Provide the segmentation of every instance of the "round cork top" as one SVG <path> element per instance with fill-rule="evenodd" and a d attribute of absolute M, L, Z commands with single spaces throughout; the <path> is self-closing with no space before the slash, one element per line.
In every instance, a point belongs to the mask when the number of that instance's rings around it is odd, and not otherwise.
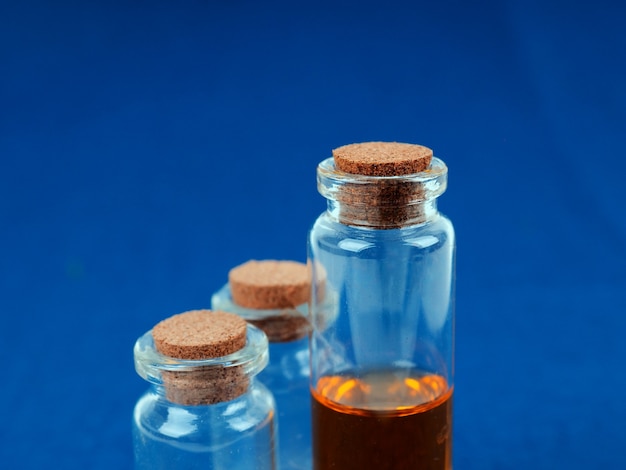
<path fill-rule="evenodd" d="M 234 314 L 219 311 L 203 310 L 194 310 L 175 315 L 160 322 L 153 328 L 152 333 L 155 346 L 160 353 L 174 358 L 195 360 L 214 358 L 231 354 L 243 348 L 246 343 L 246 321 Z"/>
<path fill-rule="evenodd" d="M 243 307 L 255 309 L 271 309 L 294 308 L 309 301 L 310 291 L 310 273 L 307 265 L 293 261 L 287 261 L 265 260 L 261 261 L 251 260 L 232 269 L 229 273 L 229 282 L 232 298 L 235 303 Z"/>
<path fill-rule="evenodd" d="M 367 142 L 345 145 L 332 151 L 336 167 L 343 172 L 371 176 L 398 176 L 421 172 L 429 167 L 433 154 L 432 150 L 421 145 L 393 142 Z"/>

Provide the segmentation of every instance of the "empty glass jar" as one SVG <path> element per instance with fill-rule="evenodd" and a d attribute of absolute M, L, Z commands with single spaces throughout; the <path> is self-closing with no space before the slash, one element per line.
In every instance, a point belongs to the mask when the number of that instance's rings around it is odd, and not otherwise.
<path fill-rule="evenodd" d="M 254 378 L 266 366 L 268 359 L 268 345 L 265 333 L 248 324 L 245 345 L 241 350 L 225 356 L 200 360 L 183 360 L 162 355 L 155 348 L 152 332 L 148 332 L 138 339 L 134 348 L 135 367 L 139 375 L 150 383 L 150 387 L 136 404 L 133 417 L 133 437 L 136 469 L 165 470 L 192 469 L 215 470 L 275 470 L 274 429 L 275 402 L 270 391 Z M 224 378 L 228 379 L 229 386 L 224 386 Z"/>
<path fill-rule="evenodd" d="M 212 309 L 234 313 L 264 330 L 269 340 L 270 361 L 268 365 L 259 375 L 259 380 L 270 389 L 275 398 L 279 436 L 277 452 L 280 470 L 311 470 L 311 445 L 308 336 L 310 329 L 307 300 L 309 293 L 308 270 L 305 265 L 297 266 L 292 262 L 263 261 L 256 264 L 265 263 L 273 267 L 273 273 L 279 280 L 274 282 L 264 279 L 267 294 L 268 284 L 271 288 L 271 294 L 264 300 L 263 305 L 270 308 L 252 308 L 243 306 L 234 301 L 230 282 L 213 294 L 211 302 Z M 289 275 L 295 266 L 307 273 L 306 291 L 303 300 L 298 305 L 278 307 L 284 297 L 294 296 L 294 291 L 303 290 L 303 286 L 294 287 L 293 280 Z M 264 293 L 254 292 L 254 286 L 246 290 L 254 294 L 254 300 Z M 291 270 L 283 268 L 282 263 L 292 263 Z"/>

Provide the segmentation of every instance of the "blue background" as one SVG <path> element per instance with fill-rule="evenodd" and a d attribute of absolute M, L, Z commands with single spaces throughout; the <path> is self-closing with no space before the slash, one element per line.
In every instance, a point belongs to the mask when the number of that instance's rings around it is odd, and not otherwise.
<path fill-rule="evenodd" d="M 457 348 L 454 447 L 456 470 L 626 468 L 626 377 L 624 373 L 626 312 L 626 59 L 625 6 L 619 1 L 529 1 L 349 2 L 164 1 L 1 2 L 0 22 L 0 468 L 130 468 L 132 463 L 130 421 L 133 404 L 147 386 L 132 369 L 133 341 L 162 318 L 193 308 L 208 307 L 211 294 L 226 282 L 227 270 L 252 258 L 306 259 L 306 232 L 326 204 L 316 190 L 315 166 L 341 144 L 374 140 L 406 141 L 430 146 L 450 167 L 449 189 L 438 205 L 455 223 L 458 235 Z"/>

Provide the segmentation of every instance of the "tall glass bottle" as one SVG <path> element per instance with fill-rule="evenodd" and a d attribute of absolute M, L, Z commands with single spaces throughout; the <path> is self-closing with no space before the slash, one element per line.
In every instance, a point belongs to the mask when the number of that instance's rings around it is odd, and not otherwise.
<path fill-rule="evenodd" d="M 442 161 L 434 157 L 426 170 L 415 173 L 387 176 L 369 176 L 339 171 L 332 157 L 320 163 L 317 171 L 319 192 L 328 200 L 327 210 L 319 216 L 309 235 L 309 257 L 313 272 L 311 355 L 311 379 L 314 469 L 398 469 L 451 470 L 454 321 L 454 266 L 455 238 L 452 223 L 437 210 L 437 199 L 447 188 L 447 168 Z M 329 318 L 327 310 L 319 305 L 315 288 L 319 279 L 325 279 L 327 292 L 336 298 L 336 314 Z"/>
<path fill-rule="evenodd" d="M 202 469 L 207 470 L 247 470 L 251 469 L 276 470 L 274 447 L 274 400 L 270 391 L 254 378 L 268 363 L 268 343 L 264 332 L 248 324 L 245 347 L 235 353 L 209 359 L 187 360 L 165 356 L 156 350 L 151 330 L 138 339 L 134 348 L 135 367 L 139 375 L 150 383 L 150 387 L 135 405 L 132 427 L 136 470 L 158 470 Z"/>

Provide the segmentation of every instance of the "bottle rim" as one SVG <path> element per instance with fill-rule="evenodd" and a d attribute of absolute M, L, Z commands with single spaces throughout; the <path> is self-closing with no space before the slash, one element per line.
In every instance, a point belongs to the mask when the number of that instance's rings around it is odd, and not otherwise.
<path fill-rule="evenodd" d="M 319 163 L 317 170 L 318 190 L 325 198 L 335 200 L 342 187 L 354 185 L 361 187 L 398 184 L 407 185 L 415 185 L 421 187 L 424 191 L 415 191 L 415 197 L 407 203 L 418 203 L 435 198 L 444 193 L 447 187 L 447 177 L 448 169 L 445 163 L 437 157 L 433 157 L 431 163 L 427 169 L 421 172 L 403 175 L 389 176 L 373 176 L 348 173 L 337 169 L 332 156 Z"/>
<path fill-rule="evenodd" d="M 254 376 L 264 369 L 269 360 L 268 345 L 268 340 L 264 332 L 252 325 L 248 324 L 246 334 L 246 343 L 243 348 L 231 354 L 213 358 L 196 360 L 180 359 L 164 355 L 157 351 L 154 342 L 151 329 L 138 338 L 134 346 L 134 362 L 137 373 L 148 382 L 159 385 L 163 384 L 162 375 L 164 371 L 173 372 L 190 372 L 211 369 L 228 369 L 236 367 L 240 368 L 246 376 Z"/>

